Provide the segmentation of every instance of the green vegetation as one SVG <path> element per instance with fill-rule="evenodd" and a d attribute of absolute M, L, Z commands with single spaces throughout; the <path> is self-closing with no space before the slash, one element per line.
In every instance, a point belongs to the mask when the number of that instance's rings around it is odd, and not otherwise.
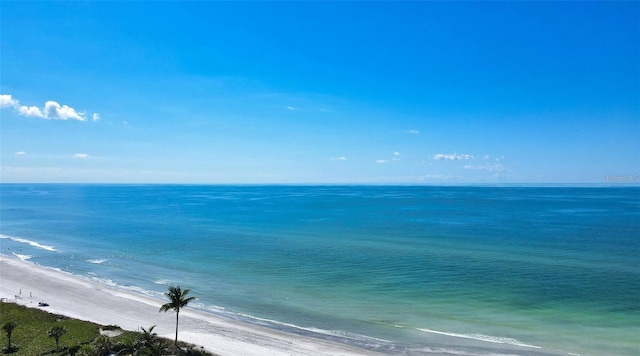
<path fill-rule="evenodd" d="M 137 348 L 145 349 L 146 355 L 157 356 L 166 355 L 168 351 L 168 346 L 166 342 L 159 338 L 155 332 L 153 332 L 155 325 L 148 329 L 142 328 L 142 335 L 137 339 Z"/>
<path fill-rule="evenodd" d="M 54 338 L 56 343 L 56 347 L 55 352 L 59 351 L 59 339 L 68 331 L 64 327 L 59 325 L 55 325 L 48 330 L 47 333 L 48 336 Z"/>
<path fill-rule="evenodd" d="M 3 350 L 5 353 L 13 351 L 16 355 L 41 355 L 51 353 L 56 354 L 53 348 L 53 344 L 48 335 L 48 331 L 55 326 L 62 327 L 68 331 L 64 337 L 59 339 L 59 345 L 63 350 L 67 347 L 77 344 L 89 343 L 99 335 L 99 325 L 83 321 L 72 319 L 57 315 L 47 313 L 38 309 L 28 308 L 11 303 L 0 303 L 0 323 L 3 324 L 10 322 L 15 322 L 17 326 L 12 333 L 11 339 L 13 350 Z M 8 336 L 3 333 L 0 337 L 2 340 L 1 344 L 7 343 Z"/>
<path fill-rule="evenodd" d="M 154 326 L 147 329 L 143 328 L 141 333 L 122 330 L 118 327 L 113 325 L 102 327 L 97 324 L 48 313 L 39 309 L 29 308 L 12 303 L 0 302 L 0 324 L 5 332 L 0 334 L 0 345 L 12 345 L 2 350 L 2 355 L 29 356 L 68 356 L 100 356 L 114 354 L 125 356 L 130 355 L 152 355 L 209 356 L 213 355 L 193 345 L 180 342 L 177 347 L 167 339 L 158 337 L 153 331 Z M 100 329 L 122 332 L 117 336 L 110 337 L 100 334 Z M 57 345 L 53 345 L 51 338 L 57 338 Z"/>
<path fill-rule="evenodd" d="M 6 332 L 8 341 L 6 350 L 9 351 L 13 350 L 13 348 L 11 342 L 11 338 L 13 330 L 17 327 L 17 323 L 13 321 L 9 321 L 4 323 L 2 327 L 5 332 Z"/>
<path fill-rule="evenodd" d="M 179 345 L 178 344 L 178 320 L 180 309 L 186 307 L 190 301 L 195 300 L 195 297 L 187 297 L 187 295 L 190 291 L 189 289 L 181 290 L 180 286 L 173 287 L 173 286 L 169 288 L 169 292 L 164 294 L 169 298 L 170 302 L 165 304 L 160 307 L 160 312 L 165 312 L 171 309 L 176 312 L 176 325 L 175 346 Z"/>

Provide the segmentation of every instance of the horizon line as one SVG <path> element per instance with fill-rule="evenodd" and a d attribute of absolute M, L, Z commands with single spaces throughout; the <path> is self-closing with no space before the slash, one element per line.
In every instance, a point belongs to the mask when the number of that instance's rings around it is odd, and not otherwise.
<path fill-rule="evenodd" d="M 135 186 L 266 186 L 289 186 L 293 187 L 298 186 L 302 187 L 325 186 L 332 186 L 336 187 L 345 186 L 351 186 L 374 187 L 378 186 L 399 187 L 578 187 L 582 188 L 595 187 L 631 187 L 640 188 L 640 182 L 598 183 L 588 183 L 572 182 L 566 183 L 558 182 L 536 183 L 531 182 L 521 183 L 324 183 L 320 182 L 314 183 L 219 183 L 170 182 L 0 182 L 0 185 L 72 185 Z"/>

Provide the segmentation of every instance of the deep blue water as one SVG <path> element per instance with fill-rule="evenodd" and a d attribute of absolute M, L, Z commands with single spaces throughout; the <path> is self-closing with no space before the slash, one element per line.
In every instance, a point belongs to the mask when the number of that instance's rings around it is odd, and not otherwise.
<path fill-rule="evenodd" d="M 195 307 L 226 316 L 394 353 L 420 354 L 427 347 L 485 353 L 506 348 L 518 354 L 640 355 L 640 187 L 463 187 L 325 186 L 89 185 L 22 185 L 4 184 L 0 186 L 0 252 L 161 298 L 168 285 L 179 284 L 199 298 Z"/>

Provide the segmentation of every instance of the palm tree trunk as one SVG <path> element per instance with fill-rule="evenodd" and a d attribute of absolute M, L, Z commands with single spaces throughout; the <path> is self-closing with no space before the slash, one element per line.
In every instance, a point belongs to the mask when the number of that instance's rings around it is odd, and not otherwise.
<path fill-rule="evenodd" d="M 176 314 L 176 328 L 175 343 L 176 348 L 177 346 L 178 330 L 178 321 L 179 311 L 177 311 Z"/>

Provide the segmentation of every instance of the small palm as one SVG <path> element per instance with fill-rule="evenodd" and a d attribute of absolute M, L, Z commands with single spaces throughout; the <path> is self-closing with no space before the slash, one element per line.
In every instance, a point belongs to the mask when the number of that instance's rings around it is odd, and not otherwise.
<path fill-rule="evenodd" d="M 60 337 L 66 333 L 67 331 L 64 327 L 60 326 L 55 326 L 50 329 L 49 329 L 47 333 L 49 337 L 53 337 L 55 339 L 56 345 L 56 351 L 60 350 L 59 349 L 59 341 Z"/>
<path fill-rule="evenodd" d="M 17 323 L 12 321 L 9 321 L 2 325 L 3 330 L 7 333 L 8 342 L 8 346 L 6 347 L 10 350 L 12 348 L 11 345 L 11 338 L 13 330 L 17 327 Z"/>

